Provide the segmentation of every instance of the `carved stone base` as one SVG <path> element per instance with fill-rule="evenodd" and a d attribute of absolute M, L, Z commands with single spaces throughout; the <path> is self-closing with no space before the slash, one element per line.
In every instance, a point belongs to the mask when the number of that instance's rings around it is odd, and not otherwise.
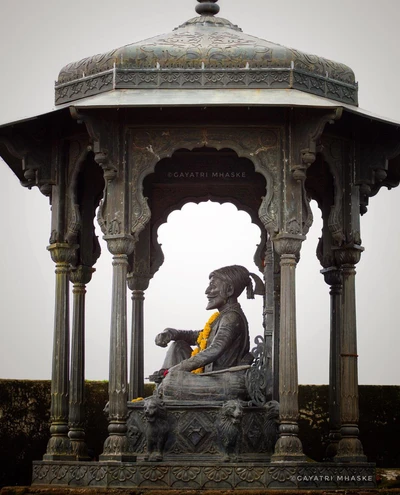
<path fill-rule="evenodd" d="M 88 451 L 87 446 L 84 440 L 71 440 L 71 444 L 72 454 L 75 456 L 76 460 L 83 461 L 89 461 L 91 460 L 88 454 Z"/>
<path fill-rule="evenodd" d="M 341 434 L 340 430 L 331 430 L 329 434 L 329 442 L 330 442 L 327 447 L 325 456 L 325 460 L 332 461 L 337 454 L 338 450 L 339 441 L 341 440 Z"/>
<path fill-rule="evenodd" d="M 64 462 L 34 462 L 32 485 L 96 487 L 119 487 L 147 489 L 252 489 L 256 490 L 265 489 L 337 489 L 374 488 L 376 484 L 375 466 L 371 464 L 355 465 L 330 463 L 289 463 L 279 464 L 247 462 L 239 463 L 194 462 L 188 460 L 179 462 L 168 463 L 164 462 L 157 463 L 143 462 L 138 463 L 98 462 L 85 463 L 79 462 L 68 463 Z"/>
<path fill-rule="evenodd" d="M 105 462 L 110 461 L 131 462 L 135 462 L 137 458 L 133 454 L 128 452 L 129 449 L 127 436 L 123 435 L 110 435 L 106 440 L 104 444 L 104 449 L 103 454 L 99 456 L 99 460 Z"/>
<path fill-rule="evenodd" d="M 271 460 L 273 462 L 299 462 L 306 461 L 306 457 L 303 452 L 301 440 L 296 436 L 288 436 L 281 436 L 278 440 L 275 446 L 275 453 L 272 455 Z"/>
<path fill-rule="evenodd" d="M 71 442 L 67 436 L 52 436 L 48 441 L 46 454 L 42 457 L 44 461 L 62 461 L 75 460 L 75 457 L 72 452 L 71 446 Z"/>
<path fill-rule="evenodd" d="M 222 462 L 224 451 L 221 447 L 220 436 L 218 432 L 218 419 L 223 403 L 216 401 L 200 402 L 182 401 L 166 401 L 166 416 L 164 420 L 168 423 L 169 431 L 165 446 L 163 460 L 171 462 L 177 461 L 181 462 L 187 459 L 202 461 Z M 237 444 L 235 452 L 241 462 L 269 462 L 277 436 L 277 429 L 276 422 L 268 416 L 267 409 L 263 407 L 244 406 L 238 434 Z M 129 446 L 128 451 L 137 457 L 138 461 L 145 460 L 148 453 L 146 447 L 146 432 L 148 432 L 148 424 L 143 410 L 144 401 L 128 404 L 129 415 L 127 423 L 128 430 L 127 434 Z"/>
<path fill-rule="evenodd" d="M 336 462 L 345 463 L 351 463 L 356 462 L 358 463 L 367 462 L 367 458 L 363 452 L 363 448 L 361 442 L 358 438 L 342 438 L 338 444 L 337 455 L 332 459 Z"/>

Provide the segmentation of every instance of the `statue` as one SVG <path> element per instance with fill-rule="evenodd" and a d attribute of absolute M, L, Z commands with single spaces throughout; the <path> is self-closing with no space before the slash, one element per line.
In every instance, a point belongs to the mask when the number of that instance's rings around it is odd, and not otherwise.
<path fill-rule="evenodd" d="M 145 460 L 152 462 L 162 461 L 165 445 L 167 441 L 171 425 L 167 415 L 166 407 L 160 398 L 155 396 L 152 396 L 145 399 L 144 404 L 144 415 L 147 422 L 146 431 L 147 453 Z"/>
<path fill-rule="evenodd" d="M 243 415 L 243 407 L 239 400 L 230 400 L 224 403 L 223 404 L 217 418 L 215 427 L 216 427 L 217 438 L 224 462 L 235 462 L 239 460 L 240 441 L 242 432 L 241 423 Z"/>
<path fill-rule="evenodd" d="M 154 374 L 161 384 L 158 389 L 167 398 L 180 399 L 194 399 L 201 398 L 227 400 L 234 398 L 242 398 L 247 395 L 243 389 L 244 372 L 252 362 L 253 357 L 249 351 L 249 336 L 247 320 L 237 300 L 246 287 L 248 298 L 254 298 L 254 294 L 263 294 L 264 290 L 262 280 L 242 266 L 232 265 L 213 271 L 209 276 L 210 281 L 205 293 L 208 299 L 207 310 L 217 309 L 208 321 L 203 330 L 179 330 L 172 328 L 167 328 L 161 333 L 157 335 L 155 341 L 158 346 L 165 347 L 173 341 L 167 353 L 162 369 Z M 253 288 L 252 277 L 255 282 L 255 291 Z"/>

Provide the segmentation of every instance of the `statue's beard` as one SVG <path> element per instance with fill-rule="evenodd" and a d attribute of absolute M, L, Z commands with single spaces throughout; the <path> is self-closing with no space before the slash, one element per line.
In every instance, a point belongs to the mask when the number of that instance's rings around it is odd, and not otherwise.
<path fill-rule="evenodd" d="M 207 310 L 212 309 L 218 309 L 222 307 L 226 302 L 223 298 L 222 296 L 217 296 L 213 297 L 209 297 L 208 299 L 208 303 L 206 308 Z"/>

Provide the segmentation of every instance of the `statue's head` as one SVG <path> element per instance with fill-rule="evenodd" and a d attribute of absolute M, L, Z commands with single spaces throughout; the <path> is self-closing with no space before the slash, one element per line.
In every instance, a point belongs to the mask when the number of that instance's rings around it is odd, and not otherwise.
<path fill-rule="evenodd" d="M 220 309 L 226 304 L 235 302 L 246 287 L 248 298 L 253 298 L 254 295 L 250 273 L 245 267 L 238 265 L 231 265 L 215 270 L 209 274 L 210 283 L 206 290 L 206 294 L 208 299 L 208 304 L 206 309 Z"/>

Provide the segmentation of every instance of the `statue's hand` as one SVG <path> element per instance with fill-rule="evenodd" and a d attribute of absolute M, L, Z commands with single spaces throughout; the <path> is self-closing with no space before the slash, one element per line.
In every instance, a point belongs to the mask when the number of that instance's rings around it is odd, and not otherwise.
<path fill-rule="evenodd" d="M 163 347 L 167 347 L 168 343 L 172 340 L 173 340 L 173 333 L 174 329 L 170 328 L 166 328 L 163 332 L 159 333 L 155 338 L 155 344 L 158 346 Z"/>

